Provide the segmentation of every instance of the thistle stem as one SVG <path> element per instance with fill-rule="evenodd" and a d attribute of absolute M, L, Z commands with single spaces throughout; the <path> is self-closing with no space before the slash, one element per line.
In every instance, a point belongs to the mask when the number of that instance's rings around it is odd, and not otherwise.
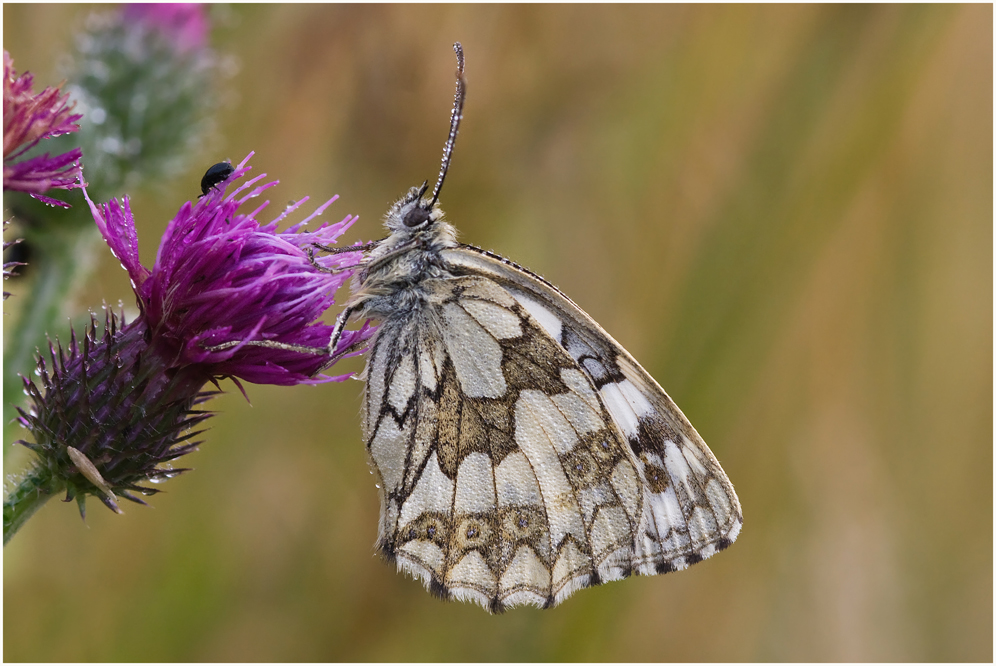
<path fill-rule="evenodd" d="M 45 503 L 65 488 L 64 482 L 54 477 L 49 469 L 40 466 L 36 466 L 26 472 L 4 501 L 3 510 L 3 542 L 5 546 L 22 525 Z"/>

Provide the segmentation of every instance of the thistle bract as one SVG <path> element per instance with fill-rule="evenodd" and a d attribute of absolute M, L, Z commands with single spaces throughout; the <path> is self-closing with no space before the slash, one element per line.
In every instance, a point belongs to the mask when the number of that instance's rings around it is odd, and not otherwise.
<path fill-rule="evenodd" d="M 67 489 L 66 500 L 77 499 L 81 513 L 85 512 L 85 495 L 95 495 L 117 512 L 116 496 L 143 503 L 134 493 L 149 495 L 159 491 L 141 483 L 156 482 L 187 470 L 163 466 L 197 447 L 195 426 L 211 415 L 195 408 L 217 392 L 203 392 L 204 378 L 196 369 L 170 373 L 145 341 L 148 331 L 141 318 L 125 325 L 124 319 L 108 311 L 101 333 L 94 318 L 79 343 L 74 333 L 67 349 L 50 344 L 48 362 L 43 356 L 38 359 L 39 386 L 25 378 L 24 387 L 30 402 L 29 410 L 18 409 L 21 424 L 33 433 L 34 442 L 20 441 L 39 455 L 39 465 Z"/>

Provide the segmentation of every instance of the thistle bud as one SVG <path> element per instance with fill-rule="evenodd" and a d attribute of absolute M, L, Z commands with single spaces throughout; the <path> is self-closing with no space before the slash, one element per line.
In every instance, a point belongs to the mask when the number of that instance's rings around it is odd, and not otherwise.
<path fill-rule="evenodd" d="M 159 490 L 143 484 L 154 483 L 187 470 L 171 468 L 172 461 L 194 449 L 199 442 L 193 440 L 201 431 L 194 429 L 211 414 L 196 408 L 217 391 L 202 391 L 205 375 L 188 371 L 169 373 L 162 358 L 150 350 L 146 341 L 148 330 L 141 318 L 126 325 L 122 316 L 107 312 L 101 332 L 94 317 L 79 342 L 74 333 L 66 350 L 59 344 L 50 344 L 48 360 L 40 356 L 37 371 L 39 384 L 24 378 L 24 389 L 29 398 L 29 410 L 18 409 L 20 423 L 32 433 L 34 441 L 19 441 L 37 454 L 39 466 L 67 489 L 66 502 L 75 499 L 85 517 L 85 495 L 93 495 L 118 513 L 117 496 L 145 504 L 136 494 L 151 495 Z"/>

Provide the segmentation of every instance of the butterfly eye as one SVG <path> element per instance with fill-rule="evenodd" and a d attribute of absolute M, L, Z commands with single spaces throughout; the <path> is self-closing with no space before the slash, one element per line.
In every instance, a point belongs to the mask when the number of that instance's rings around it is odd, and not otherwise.
<path fill-rule="evenodd" d="M 404 226 L 411 228 L 420 226 L 428 220 L 430 216 L 430 211 L 417 205 L 406 213 L 403 219 Z"/>

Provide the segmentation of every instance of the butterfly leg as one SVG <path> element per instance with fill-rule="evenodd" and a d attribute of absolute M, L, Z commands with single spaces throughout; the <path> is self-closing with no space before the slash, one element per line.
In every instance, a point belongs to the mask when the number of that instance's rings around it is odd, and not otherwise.
<path fill-rule="evenodd" d="M 336 362 L 367 341 L 359 339 L 342 349 L 336 350 L 337 346 L 349 317 L 353 312 L 354 308 L 348 307 L 338 315 L 331 335 L 329 343 L 326 347 L 315 347 L 264 340 L 236 341 L 230 341 L 217 345 L 204 347 L 208 351 L 222 351 L 234 348 L 241 345 L 262 347 L 296 352 L 305 354 L 327 356 L 327 360 L 316 370 L 315 374 L 331 366 Z"/>
<path fill-rule="evenodd" d="M 372 242 L 361 245 L 347 246 L 330 246 L 319 243 L 313 243 L 307 250 L 308 259 L 312 266 L 321 272 L 328 273 L 336 273 L 344 270 L 348 270 L 353 267 L 343 268 L 331 268 L 320 265 L 314 257 L 314 249 L 316 248 L 333 255 L 368 250 L 375 246 L 377 242 Z"/>
<path fill-rule="evenodd" d="M 324 352 L 328 356 L 328 360 L 324 362 L 318 369 L 315 374 L 324 370 L 331 366 L 345 356 L 353 352 L 356 348 L 366 344 L 367 339 L 357 339 L 342 349 L 336 350 L 337 347 L 349 318 L 355 310 L 355 307 L 348 306 L 337 316 L 328 345 Z"/>
<path fill-rule="evenodd" d="M 242 345 L 249 346 L 254 346 L 298 352 L 303 354 L 320 355 L 325 356 L 328 351 L 328 347 L 314 347 L 284 343 L 273 341 L 265 341 L 251 340 L 249 341 L 230 341 L 217 345 L 209 346 L 205 346 L 204 349 L 211 352 L 228 350 Z M 340 358 L 342 354 L 340 353 L 336 358 Z"/>
<path fill-rule="evenodd" d="M 365 251 L 371 249 L 377 245 L 380 241 L 372 241 L 365 244 L 349 246 L 331 246 L 318 243 L 312 243 L 312 247 L 320 249 L 331 254 L 338 254 L 357 251 Z"/>

